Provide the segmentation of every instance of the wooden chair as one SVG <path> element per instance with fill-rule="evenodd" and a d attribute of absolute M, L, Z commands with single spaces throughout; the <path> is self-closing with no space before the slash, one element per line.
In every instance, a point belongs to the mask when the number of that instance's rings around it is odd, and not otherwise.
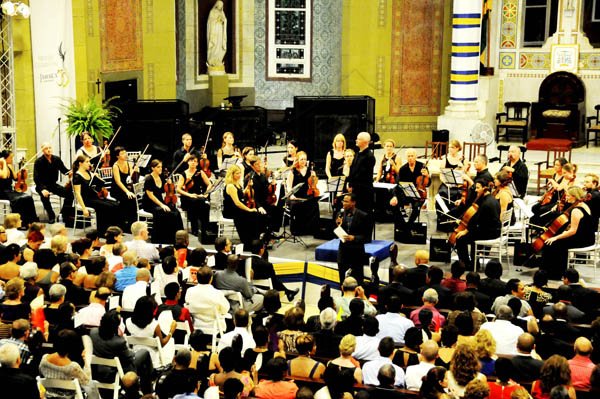
<path fill-rule="evenodd" d="M 505 137 L 508 141 L 511 131 L 516 131 L 521 134 L 522 142 L 524 144 L 526 143 L 528 136 L 529 111 L 532 103 L 526 102 L 505 102 L 505 108 L 506 112 L 498 113 L 496 115 L 497 124 L 496 129 L 496 142 L 498 142 L 500 137 Z M 500 130 L 504 128 L 504 135 L 500 136 Z"/>
<path fill-rule="evenodd" d="M 478 143 L 472 142 L 463 142 L 463 153 L 465 158 L 465 162 L 472 162 L 476 156 L 481 154 L 486 156 L 487 148 L 487 144 L 479 142 Z"/>
<path fill-rule="evenodd" d="M 586 147 L 587 149 L 589 146 L 589 142 L 593 140 L 589 138 L 593 132 L 594 136 L 593 141 L 594 141 L 594 145 L 598 146 L 598 141 L 600 138 L 598 134 L 600 131 L 600 103 L 593 108 L 596 110 L 596 116 L 591 116 L 586 118 L 588 126 L 587 130 Z M 591 121 L 595 121 L 594 125 Z"/>
<path fill-rule="evenodd" d="M 425 159 L 441 159 L 447 152 L 448 146 L 448 142 L 436 141 L 426 141 L 425 148 Z"/>
<path fill-rule="evenodd" d="M 540 195 L 542 186 L 542 180 L 546 181 L 552 177 L 554 173 L 554 162 L 559 158 L 565 158 L 571 163 L 571 149 L 560 149 L 551 149 L 546 152 L 546 161 L 541 161 L 536 163 L 537 167 L 537 194 Z"/>

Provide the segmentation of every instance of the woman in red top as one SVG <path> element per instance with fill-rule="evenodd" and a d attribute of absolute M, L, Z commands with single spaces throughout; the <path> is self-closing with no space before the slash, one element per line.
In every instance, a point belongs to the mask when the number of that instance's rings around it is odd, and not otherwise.
<path fill-rule="evenodd" d="M 570 398 L 575 399 L 576 397 L 575 389 L 571 386 L 571 371 L 567 359 L 559 355 L 553 355 L 544 362 L 540 372 L 540 378 L 532 383 L 531 393 L 534 399 L 549 399 L 552 388 L 560 385 L 567 388 Z"/>
<path fill-rule="evenodd" d="M 514 382 L 511 378 L 515 373 L 515 370 L 511 360 L 507 358 L 498 358 L 495 362 L 495 374 L 497 378 L 496 381 L 488 381 L 488 385 L 490 389 L 489 399 L 510 399 L 512 392 L 521 387 L 518 383 Z"/>
<path fill-rule="evenodd" d="M 267 362 L 266 368 L 268 380 L 261 380 L 254 390 L 254 397 L 262 399 L 295 399 L 298 388 L 296 384 L 292 381 L 283 381 L 288 366 L 285 359 L 280 357 L 275 357 Z"/>

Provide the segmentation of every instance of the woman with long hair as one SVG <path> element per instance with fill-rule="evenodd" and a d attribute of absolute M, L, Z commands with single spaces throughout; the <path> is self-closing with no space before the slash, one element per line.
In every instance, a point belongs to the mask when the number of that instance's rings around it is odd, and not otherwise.
<path fill-rule="evenodd" d="M 510 173 L 505 170 L 501 170 L 495 175 L 494 180 L 494 197 L 499 201 L 500 205 L 500 213 L 513 208 L 513 196 L 509 187 L 512 180 Z M 511 224 L 515 224 L 516 219 L 513 211 L 511 219 Z"/>
<path fill-rule="evenodd" d="M 145 177 L 144 186 L 144 194 L 142 204 L 144 210 L 153 214 L 153 225 L 151 237 L 152 242 L 157 243 L 173 243 L 175 236 L 175 232 L 182 229 L 183 225 L 181 217 L 178 211 L 174 205 L 171 207 L 164 203 L 164 197 L 163 199 L 165 181 L 162 177 L 162 173 L 163 169 L 161 160 L 153 159 L 150 163 L 151 173 Z"/>
<path fill-rule="evenodd" d="M 540 371 L 540 379 L 533 382 L 531 389 L 531 393 L 534 399 L 549 399 L 551 390 L 557 386 L 562 386 L 566 388 L 571 399 L 576 399 L 576 394 L 575 390 L 571 384 L 571 371 L 567 359 L 559 355 L 551 355 L 544 363 Z"/>
<path fill-rule="evenodd" d="M 296 141 L 294 140 L 290 140 L 287 144 L 286 149 L 287 153 L 285 157 L 283 158 L 283 162 L 285 167 L 290 167 L 294 165 L 296 163 L 297 159 L 298 145 Z"/>
<path fill-rule="evenodd" d="M 113 173 L 113 184 L 110 191 L 112 197 L 119 201 L 125 225 L 129 225 L 137 220 L 137 207 L 135 195 L 131 181 L 131 177 L 133 173 L 133 169 L 128 162 L 128 157 L 126 149 L 118 145 L 113 151 L 117 155 L 117 159 L 112 167 Z"/>
<path fill-rule="evenodd" d="M 208 228 L 210 205 L 208 202 L 208 196 L 207 192 L 213 185 L 204 171 L 198 169 L 198 159 L 195 155 L 191 155 L 188 159 L 187 163 L 188 167 L 181 175 L 177 184 L 177 192 L 180 197 L 182 209 L 187 212 L 187 218 L 190 222 L 191 226 L 191 234 L 198 236 L 199 232 L 202 231 L 202 242 L 205 242 L 206 234 Z M 202 230 L 198 229 L 201 224 Z"/>
<path fill-rule="evenodd" d="M 344 135 L 338 132 L 335 136 L 332 142 L 332 147 L 327 153 L 326 157 L 325 172 L 329 180 L 330 179 L 335 176 L 342 176 L 342 171 L 344 163 L 344 156 L 346 148 L 346 141 Z"/>
<path fill-rule="evenodd" d="M 379 182 L 391 183 L 393 184 L 398 182 L 398 175 L 401 165 L 401 163 L 398 154 L 394 153 L 396 142 L 392 139 L 388 139 L 384 141 L 384 153 L 382 156 L 376 178 L 375 180 Z"/>
<path fill-rule="evenodd" d="M 538 203 L 534 204 L 532 208 L 533 215 L 530 219 L 530 225 L 545 226 L 557 216 L 555 206 L 564 194 L 564 191 L 568 186 L 573 184 L 576 170 L 565 158 L 559 158 L 554 161 L 554 174 L 552 178 L 548 180 L 547 190 Z"/>
<path fill-rule="evenodd" d="M 94 140 L 90 133 L 86 131 L 81 133 L 80 137 L 82 145 L 76 152 L 76 157 L 79 157 L 81 155 L 87 156 L 89 158 L 95 163 L 97 163 L 101 154 L 102 150 L 98 146 L 94 145 Z"/>
<path fill-rule="evenodd" d="M 26 192 L 16 192 L 13 187 L 13 182 L 17 180 L 17 172 L 14 166 L 14 154 L 9 150 L 5 150 L 0 153 L 0 199 L 9 200 L 12 212 L 20 214 L 23 225 L 26 226 L 39 220 L 36 211 L 32 196 Z"/>
<path fill-rule="evenodd" d="M 91 167 L 90 159 L 85 155 L 79 155 L 74 162 L 72 170 L 74 171 L 72 181 L 75 199 L 79 205 L 85 217 L 91 216 L 87 207 L 88 206 L 96 210 L 98 233 L 103 234 L 109 226 L 119 225 L 122 221 L 119 205 L 117 201 L 99 197 L 97 188 L 103 184 L 98 176 L 93 176 L 90 171 Z"/>
<path fill-rule="evenodd" d="M 474 339 L 475 343 L 475 350 L 481 366 L 481 373 L 488 376 L 494 375 L 495 365 L 497 357 L 496 354 L 496 342 L 494 338 L 488 330 L 483 329 L 478 331 L 475 335 Z"/>
<path fill-rule="evenodd" d="M 289 197 L 292 202 L 291 210 L 292 216 L 292 220 L 290 224 L 290 230 L 296 235 L 312 234 L 318 226 L 319 209 L 318 208 L 317 197 L 309 195 L 309 178 L 315 175 L 315 172 L 309 169 L 307 155 L 303 150 L 297 153 L 297 160 L 290 174 L 288 174 L 286 186 L 288 194 L 294 187 L 301 186 L 296 192 Z"/>
<path fill-rule="evenodd" d="M 445 390 L 448 387 L 447 372 L 446 368 L 439 366 L 431 368 L 423 378 L 419 394 L 424 399 L 448 399 L 450 398 Z"/>
<path fill-rule="evenodd" d="M 218 169 L 222 169 L 223 161 L 229 158 L 242 158 L 238 148 L 234 146 L 235 140 L 233 133 L 228 131 L 223 134 L 222 139 L 222 143 L 221 147 L 217 152 L 217 163 Z"/>
<path fill-rule="evenodd" d="M 264 223 L 260 223 L 258 209 L 248 207 L 242 200 L 244 197 L 244 189 L 242 186 L 242 171 L 240 167 L 236 165 L 231 165 L 227 171 L 225 178 L 225 191 L 223 207 L 223 216 L 234 220 L 234 224 L 242 243 L 249 245 L 255 240 L 259 238 L 260 233 L 264 230 Z"/>
<path fill-rule="evenodd" d="M 487 382 L 486 376 L 479 372 L 481 366 L 474 349 L 470 345 L 462 344 L 457 347 L 450 363 L 450 369 L 448 373 L 448 392 L 454 396 L 460 398 L 464 396 L 466 385 L 475 378 L 482 380 L 483 382 Z"/>

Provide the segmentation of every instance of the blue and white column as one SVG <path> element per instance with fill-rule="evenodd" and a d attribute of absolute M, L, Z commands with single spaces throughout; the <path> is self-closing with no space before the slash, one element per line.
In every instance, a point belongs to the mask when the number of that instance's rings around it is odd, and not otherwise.
<path fill-rule="evenodd" d="M 451 72 L 450 99 L 447 111 L 454 111 L 470 113 L 471 110 L 476 110 L 479 90 L 478 82 L 479 78 L 481 21 L 482 4 L 481 0 L 454 0 L 453 8 L 452 31 Z"/>

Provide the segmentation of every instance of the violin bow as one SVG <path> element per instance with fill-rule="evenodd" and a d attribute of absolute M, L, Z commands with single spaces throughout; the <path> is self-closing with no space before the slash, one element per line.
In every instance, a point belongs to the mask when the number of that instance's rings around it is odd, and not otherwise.
<path fill-rule="evenodd" d="M 166 180 L 173 179 L 171 178 L 175 175 L 175 171 L 179 169 L 179 167 L 184 163 L 185 155 L 184 157 L 179 163 L 168 176 Z M 191 154 L 195 149 L 195 147 L 192 147 L 188 153 Z"/>
<path fill-rule="evenodd" d="M 96 174 L 101 164 L 103 159 L 106 152 L 114 141 L 116 137 L 119 133 L 121 129 L 121 126 L 119 126 L 116 132 L 115 132 L 107 146 L 105 148 L 101 149 L 101 155 L 99 158 L 98 162 L 92 175 L 90 181 L 90 185 L 93 181 L 94 177 Z"/>
<path fill-rule="evenodd" d="M 147 144 L 143 151 L 138 157 L 136 161 L 132 170 L 133 170 L 138 167 L 140 163 L 142 158 L 145 154 L 149 146 L 149 144 Z"/>
<path fill-rule="evenodd" d="M 213 124 L 213 122 L 211 121 L 207 121 L 206 120 L 205 125 L 209 126 L 209 127 L 207 135 L 204 146 L 203 147 L 203 152 L 205 155 L 207 151 L 207 147 Z"/>

